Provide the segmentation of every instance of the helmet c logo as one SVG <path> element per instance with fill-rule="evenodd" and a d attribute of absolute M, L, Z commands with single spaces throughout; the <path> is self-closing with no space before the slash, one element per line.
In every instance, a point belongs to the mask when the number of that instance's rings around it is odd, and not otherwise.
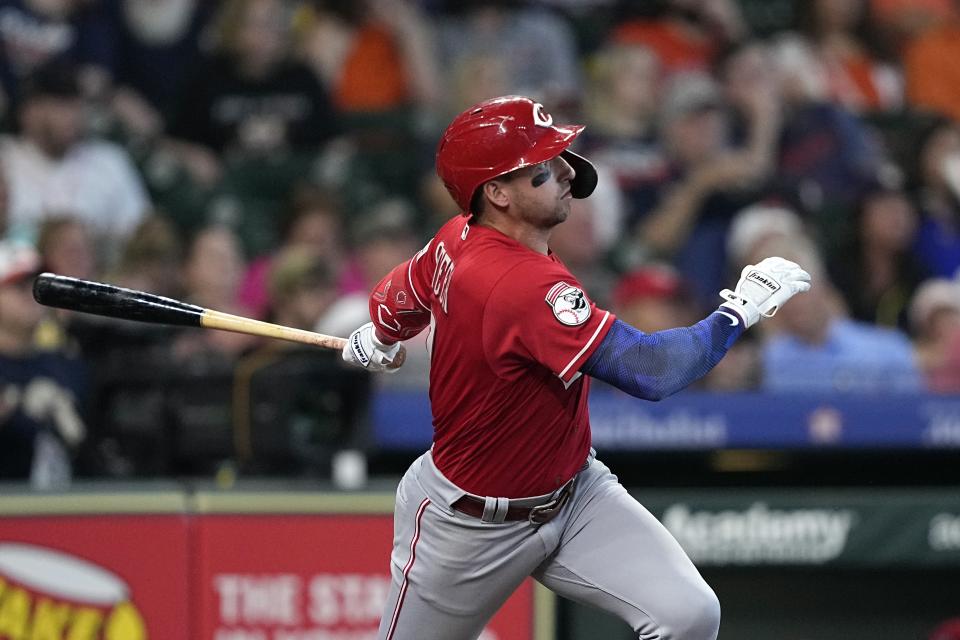
<path fill-rule="evenodd" d="M 533 117 L 535 126 L 550 127 L 553 123 L 552 115 L 544 113 L 544 108 L 542 104 L 538 103 L 533 103 Z"/>

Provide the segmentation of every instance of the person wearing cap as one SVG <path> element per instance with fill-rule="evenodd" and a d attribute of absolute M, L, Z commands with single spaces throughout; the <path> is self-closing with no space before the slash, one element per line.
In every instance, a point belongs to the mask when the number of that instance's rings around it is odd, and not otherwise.
<path fill-rule="evenodd" d="M 436 156 L 437 171 L 459 210 L 417 254 L 394 267 L 374 288 L 368 299 L 369 321 L 351 333 L 341 355 L 345 361 L 370 371 L 397 370 L 406 354 L 402 343 L 430 328 L 430 395 L 434 431 L 433 446 L 406 471 L 397 491 L 391 586 L 377 638 L 384 640 L 453 640 L 476 638 L 498 607 L 530 575 L 560 594 L 598 607 L 623 619 L 642 639 L 715 640 L 719 630 L 719 601 L 675 539 L 623 486 L 592 450 L 587 400 L 592 377 L 641 399 L 658 400 L 683 389 L 710 370 L 744 331 L 809 287 L 809 275 L 793 262 L 769 257 L 744 271 L 734 290 L 724 289 L 718 309 L 696 325 L 645 334 L 596 305 L 551 247 L 551 232 L 570 216 L 571 200 L 590 197 L 599 180 L 593 163 L 569 149 L 584 126 L 557 124 L 543 105 L 523 96 L 504 96 L 476 104 L 456 117 L 441 137 Z"/>
<path fill-rule="evenodd" d="M 626 254 L 635 253 L 673 262 L 691 284 L 695 298 L 702 306 L 711 303 L 716 290 L 722 286 L 725 273 L 724 240 L 732 215 L 762 194 L 765 182 L 773 167 L 772 152 L 775 141 L 775 130 L 758 117 L 752 120 L 746 144 L 736 148 L 730 144 L 730 134 L 725 102 L 719 85 L 707 74 L 685 73 L 674 76 L 665 87 L 658 122 L 670 166 L 669 177 L 656 187 L 645 207 L 637 207 L 634 212 L 633 229 Z"/>
<path fill-rule="evenodd" d="M 41 352 L 34 345 L 34 335 L 45 311 L 32 297 L 32 282 L 40 267 L 39 257 L 32 247 L 4 241 L 0 243 L 0 479 L 28 480 L 34 488 L 63 488 L 72 477 L 72 456 L 85 437 L 87 429 L 81 416 L 81 406 L 86 398 L 86 372 L 83 363 L 57 352 Z"/>
<path fill-rule="evenodd" d="M 149 207 L 149 201 L 142 181 L 128 154 L 116 144 L 86 137 L 85 113 L 76 67 L 55 61 L 40 68 L 24 82 L 22 98 L 18 107 L 18 134 L 0 139 L 0 161 L 9 190 L 9 234 L 34 243 L 41 220 L 52 215 L 72 214 L 87 224 L 96 236 L 105 240 L 103 250 L 105 258 L 111 256 L 118 243 L 130 235 Z"/>
<path fill-rule="evenodd" d="M 918 364 L 924 376 L 927 389 L 936 393 L 960 393 L 960 281 L 941 278 L 931 278 L 920 284 L 909 304 L 908 313 L 910 325 L 915 341 Z"/>
<path fill-rule="evenodd" d="M 696 321 L 695 312 L 689 292 L 689 288 L 674 268 L 665 264 L 649 264 L 628 273 L 621 277 L 614 288 L 612 298 L 613 306 L 619 319 L 645 332 L 649 333 L 692 324 Z"/>
<path fill-rule="evenodd" d="M 828 393 L 841 392 L 865 394 L 917 393 L 923 389 L 922 380 L 915 361 L 913 347 L 906 334 L 896 329 L 883 327 L 850 318 L 826 271 L 820 254 L 812 240 L 804 236 L 769 240 L 765 249 L 804 263 L 817 282 L 807 295 L 799 297 L 788 314 L 779 314 L 765 325 L 770 331 L 764 332 L 761 344 L 762 390 L 780 393 Z"/>

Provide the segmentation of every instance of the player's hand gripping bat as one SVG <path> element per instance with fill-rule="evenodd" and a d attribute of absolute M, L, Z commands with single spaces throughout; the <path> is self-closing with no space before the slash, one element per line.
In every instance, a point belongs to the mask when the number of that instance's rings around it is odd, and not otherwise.
<path fill-rule="evenodd" d="M 345 339 L 234 315 L 197 306 L 173 299 L 140 291 L 43 272 L 34 280 L 33 293 L 35 300 L 43 305 L 109 317 L 151 323 L 217 329 L 302 343 L 341 351 L 346 343 Z M 400 355 L 391 368 L 399 367 L 404 359 Z"/>

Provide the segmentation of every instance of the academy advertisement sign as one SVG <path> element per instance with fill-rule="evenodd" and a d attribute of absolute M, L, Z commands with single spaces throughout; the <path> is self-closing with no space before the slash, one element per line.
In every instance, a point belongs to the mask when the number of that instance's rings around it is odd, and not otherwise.
<path fill-rule="evenodd" d="M 807 508 L 775 509 L 762 502 L 756 502 L 740 509 L 726 509 L 718 511 L 692 508 L 684 503 L 671 505 L 663 515 L 663 523 L 677 539 L 695 563 L 720 565 L 729 564 L 824 564 L 840 557 L 847 545 L 851 528 L 858 517 L 852 509 Z"/>
<path fill-rule="evenodd" d="M 752 490 L 639 492 L 634 494 L 667 528 L 698 566 L 749 566 L 936 567 L 960 566 L 960 496 L 951 491 L 928 490 L 917 492 L 891 490 L 872 492 L 818 490 L 814 492 L 780 489 L 772 491 Z"/>

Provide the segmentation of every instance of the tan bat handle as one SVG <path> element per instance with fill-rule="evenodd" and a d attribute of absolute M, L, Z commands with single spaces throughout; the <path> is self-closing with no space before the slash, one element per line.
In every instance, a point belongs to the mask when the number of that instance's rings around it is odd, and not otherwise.
<path fill-rule="evenodd" d="M 340 350 L 346 345 L 346 340 L 342 338 L 275 324 L 204 308 L 200 319 L 200 323 L 202 327 L 229 331 L 307 344 L 331 349 Z"/>

